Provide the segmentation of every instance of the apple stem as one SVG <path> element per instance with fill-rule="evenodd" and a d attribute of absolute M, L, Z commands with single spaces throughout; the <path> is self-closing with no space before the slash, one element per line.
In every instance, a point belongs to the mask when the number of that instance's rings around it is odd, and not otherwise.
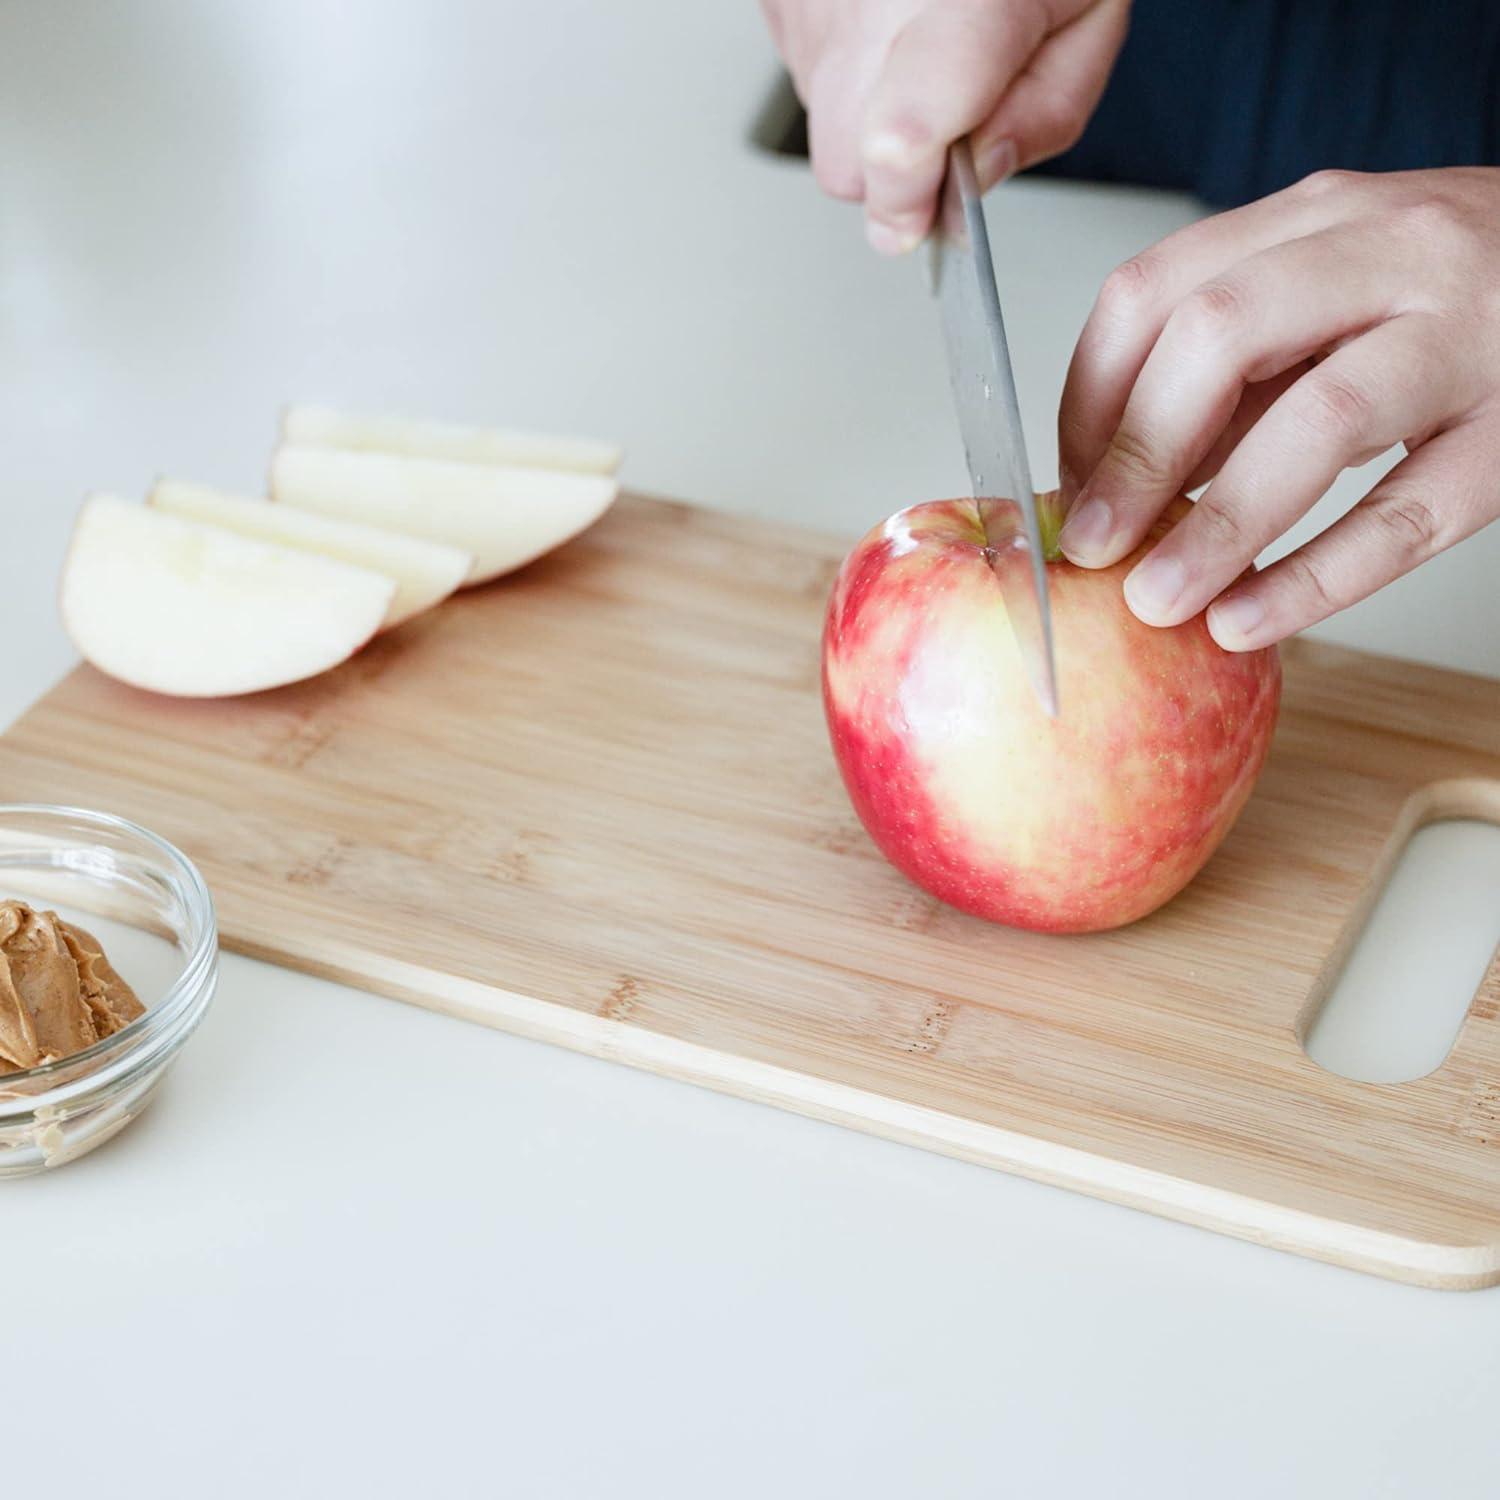
<path fill-rule="evenodd" d="M 1060 499 L 1060 492 L 1054 490 L 1037 496 L 1038 515 L 1044 559 L 1048 562 L 1058 561 L 1062 556 L 1059 539 L 1066 513 Z"/>

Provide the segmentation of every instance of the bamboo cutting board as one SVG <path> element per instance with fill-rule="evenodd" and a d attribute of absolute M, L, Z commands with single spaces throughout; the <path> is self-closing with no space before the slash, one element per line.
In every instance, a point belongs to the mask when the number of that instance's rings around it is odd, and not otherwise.
<path fill-rule="evenodd" d="M 1283 719 L 1260 788 L 1222 851 L 1184 894 L 1155 916 L 1113 935 L 1052 938 L 992 927 L 935 903 L 883 863 L 852 816 L 827 747 L 817 689 L 820 614 L 843 543 L 676 504 L 631 499 L 573 546 L 503 583 L 458 597 L 321 680 L 245 700 L 164 701 L 79 668 L 0 739 L 0 799 L 80 803 L 128 815 L 174 840 L 199 861 L 217 898 L 225 946 L 403 999 L 1331 1261 L 1435 1286 L 1474 1287 L 1500 1281 L 1500 965 L 1492 966 L 1449 1058 L 1432 1076 L 1398 1086 L 1351 1082 L 1309 1062 L 1299 1040 L 1405 837 L 1420 822 L 1455 812 L 1500 818 L 1500 683 L 1302 643 L 1287 650 Z"/>

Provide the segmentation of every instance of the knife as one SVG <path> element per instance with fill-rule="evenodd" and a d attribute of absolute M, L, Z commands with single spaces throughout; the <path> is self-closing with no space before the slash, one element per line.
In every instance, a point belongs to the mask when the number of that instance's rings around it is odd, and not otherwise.
<path fill-rule="evenodd" d="M 937 225 L 931 240 L 930 282 L 939 302 L 950 376 L 973 491 L 986 544 L 986 556 L 995 575 L 1029 675 L 1044 711 L 1054 718 L 1058 710 L 1056 671 L 1043 544 L 985 220 L 969 140 L 964 137 L 951 146 Z"/>

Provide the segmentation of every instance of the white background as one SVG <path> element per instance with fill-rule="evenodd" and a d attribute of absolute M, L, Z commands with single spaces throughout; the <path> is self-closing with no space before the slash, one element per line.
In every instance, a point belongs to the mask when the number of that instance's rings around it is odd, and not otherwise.
<path fill-rule="evenodd" d="M 0 1191 L 0 1343 L 11 1390 L 4 1481 L 16 1493 L 619 1496 L 1491 1496 L 1500 1484 L 1500 1293 L 1432 1294 L 1334 1270 L 229 958 L 219 1003 L 153 1111 L 95 1158 Z M 15 715 L 71 662 L 50 601 L 72 510 L 87 487 L 139 493 L 157 471 L 253 490 L 261 480 L 279 403 L 294 398 L 620 436 L 634 486 L 854 533 L 897 506 L 964 484 L 933 317 L 916 270 L 865 254 L 854 213 L 817 196 L 804 169 L 755 156 L 743 142 L 773 66 L 749 0 L 361 0 L 0 0 L 0 722 Z M 1073 337 L 1109 267 L 1193 216 L 1185 199 L 1026 181 L 999 194 L 991 216 L 1038 479 L 1056 466 L 1049 426 Z M 1500 527 L 1325 628 L 1332 637 L 1479 671 L 1500 668 Z"/>

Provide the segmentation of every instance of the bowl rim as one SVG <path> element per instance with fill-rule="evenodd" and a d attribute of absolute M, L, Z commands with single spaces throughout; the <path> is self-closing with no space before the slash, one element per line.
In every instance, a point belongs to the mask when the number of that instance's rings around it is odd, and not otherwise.
<path fill-rule="evenodd" d="M 186 909 L 200 913 L 199 934 L 179 973 L 160 999 L 119 1031 L 79 1051 L 32 1068 L 0 1074 L 0 1120 L 109 1087 L 121 1077 L 152 1066 L 162 1054 L 174 1051 L 198 1020 L 213 994 L 219 945 L 216 908 L 206 882 L 194 862 L 174 844 L 140 824 L 116 814 L 69 804 L 29 803 L 0 803 L 0 827 L 11 818 L 53 818 L 138 839 L 155 850 L 183 883 Z M 69 1073 L 69 1081 L 56 1087 L 4 1097 L 13 1088 Z M 96 1070 L 89 1064 L 115 1055 Z"/>

